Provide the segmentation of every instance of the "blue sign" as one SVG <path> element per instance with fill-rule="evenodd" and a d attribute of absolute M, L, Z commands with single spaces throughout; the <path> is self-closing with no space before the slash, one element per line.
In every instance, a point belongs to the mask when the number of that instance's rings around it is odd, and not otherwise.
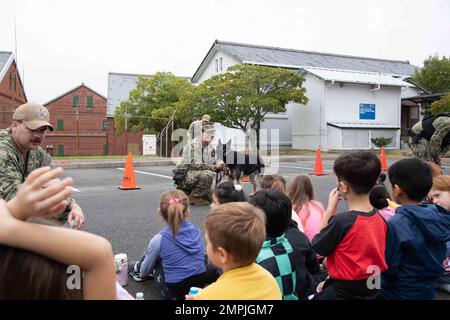
<path fill-rule="evenodd" d="M 375 120 L 375 104 L 366 104 L 360 103 L 359 108 L 359 119 L 362 120 Z"/>

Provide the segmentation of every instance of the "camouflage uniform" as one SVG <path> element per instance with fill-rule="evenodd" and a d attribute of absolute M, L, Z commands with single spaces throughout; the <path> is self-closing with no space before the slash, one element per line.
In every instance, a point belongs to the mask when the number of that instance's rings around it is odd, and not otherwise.
<path fill-rule="evenodd" d="M 8 201 L 14 197 L 19 187 L 25 180 L 29 173 L 38 168 L 51 165 L 51 157 L 40 147 L 35 150 L 28 150 L 27 159 L 24 160 L 13 139 L 11 127 L 0 131 L 0 198 Z M 66 221 L 69 211 L 67 209 L 64 213 L 57 217 L 57 220 L 64 222 Z M 75 201 L 70 197 L 69 202 L 73 203 Z"/>
<path fill-rule="evenodd" d="M 190 142 L 196 138 L 196 137 L 200 137 L 202 132 L 202 126 L 204 122 L 201 120 L 196 120 L 191 123 L 188 129 L 187 136 L 188 140 L 186 141 Z"/>
<path fill-rule="evenodd" d="M 422 160 L 435 162 L 436 164 L 441 165 L 441 158 L 450 148 L 450 144 L 444 142 L 444 140 L 448 139 L 447 135 L 450 133 L 450 117 L 442 116 L 435 119 L 432 124 L 435 129 L 434 133 L 429 141 L 424 138 L 420 138 L 415 144 L 412 137 L 410 137 L 410 145 L 414 156 Z M 414 135 L 420 134 L 423 129 L 421 121 L 414 125 L 411 129 L 411 133 Z"/>
<path fill-rule="evenodd" d="M 215 156 L 215 150 L 209 143 L 207 146 L 203 146 L 199 138 L 193 140 L 183 148 L 183 158 L 181 163 L 177 167 L 188 170 L 186 176 L 185 183 L 192 186 L 191 195 L 196 198 L 211 199 L 211 188 L 215 174 L 215 165 L 217 162 Z"/>

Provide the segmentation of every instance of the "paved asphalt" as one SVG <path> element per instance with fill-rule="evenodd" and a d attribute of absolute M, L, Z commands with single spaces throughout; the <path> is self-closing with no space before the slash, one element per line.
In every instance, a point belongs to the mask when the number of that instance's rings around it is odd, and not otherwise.
<path fill-rule="evenodd" d="M 97 169 L 65 169 L 65 175 L 74 177 L 74 186 L 82 192 L 75 194 L 76 200 L 82 207 L 86 217 L 86 226 L 85 230 L 102 236 L 111 242 L 115 254 L 120 253 L 127 253 L 129 261 L 138 260 L 145 250 L 150 239 L 154 235 L 165 226 L 164 220 L 156 215 L 160 194 L 166 190 L 173 188 L 171 174 L 173 167 L 164 166 L 154 167 L 135 167 L 136 180 L 141 189 L 124 191 L 117 188 L 122 182 L 123 171 L 119 168 Z M 336 179 L 332 172 L 332 161 L 323 161 L 323 167 L 328 176 L 310 176 L 314 185 L 316 199 L 326 204 L 329 192 L 336 184 Z M 314 163 L 309 161 L 279 163 L 278 173 L 282 175 L 288 180 L 299 174 L 307 174 L 313 171 Z M 148 281 L 137 283 L 130 277 L 129 284 L 125 287 L 134 297 L 137 292 L 143 292 L 145 299 L 161 299 L 152 281 Z M 198 225 L 203 229 L 202 222 L 210 207 L 204 207 L 193 206 L 191 210 L 190 221 Z M 251 184 L 245 183 L 244 187 L 247 193 L 251 190 Z M 450 299 L 450 295 L 440 295 L 442 299 Z M 345 210 L 345 203 L 341 203 L 340 209 Z M 272 169 L 277 170 L 274 166 Z"/>

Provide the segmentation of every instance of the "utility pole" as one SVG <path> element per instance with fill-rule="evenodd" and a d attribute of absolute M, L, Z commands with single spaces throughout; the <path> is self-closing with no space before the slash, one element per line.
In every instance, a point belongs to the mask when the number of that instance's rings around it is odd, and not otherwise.
<path fill-rule="evenodd" d="M 126 156 L 128 153 L 128 129 L 127 118 L 127 114 L 125 111 L 125 142 Z"/>
<path fill-rule="evenodd" d="M 80 156 L 80 150 L 79 133 L 79 106 L 80 105 L 76 106 L 76 126 L 77 142 L 77 156 Z"/>

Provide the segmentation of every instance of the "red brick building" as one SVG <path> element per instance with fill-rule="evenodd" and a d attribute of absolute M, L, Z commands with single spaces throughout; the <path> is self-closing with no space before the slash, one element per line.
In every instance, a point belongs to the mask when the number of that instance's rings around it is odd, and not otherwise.
<path fill-rule="evenodd" d="M 107 99 L 102 95 L 83 84 L 63 94 L 44 104 L 49 109 L 51 122 L 55 130 L 48 133 L 43 148 L 47 148 L 50 153 L 54 156 L 96 156 L 108 154 L 108 121 L 106 117 L 106 103 Z"/>
<path fill-rule="evenodd" d="M 54 156 L 90 156 L 113 155 L 126 155 L 127 151 L 126 144 L 128 144 L 128 152 L 135 154 L 142 154 L 142 133 L 137 134 L 129 132 L 117 135 L 114 122 L 114 117 L 107 116 L 107 99 L 102 95 L 82 83 L 81 85 L 59 96 L 44 104 L 49 109 L 51 122 L 54 127 L 54 131 L 48 133 L 43 148 L 48 150 Z"/>
<path fill-rule="evenodd" d="M 27 101 L 22 82 L 18 72 L 14 55 L 10 52 L 0 51 L 0 130 L 10 126 L 12 121 L 12 115 L 15 109 L 22 104 L 26 103 Z"/>

